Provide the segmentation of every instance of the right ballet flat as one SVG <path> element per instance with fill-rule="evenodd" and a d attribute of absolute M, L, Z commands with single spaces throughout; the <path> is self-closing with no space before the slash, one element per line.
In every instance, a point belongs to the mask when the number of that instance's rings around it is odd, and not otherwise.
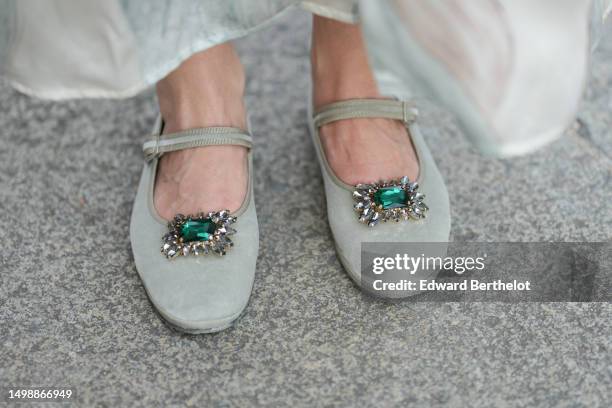
<path fill-rule="evenodd" d="M 352 280 L 363 289 L 365 284 L 370 284 L 362 279 L 363 272 L 361 262 L 362 243 L 405 243 L 448 242 L 450 227 L 450 211 L 448 193 L 442 177 L 416 123 L 419 111 L 409 102 L 384 99 L 357 99 L 337 102 L 318 109 L 314 114 L 309 114 L 310 131 L 315 147 L 323 178 L 326 198 L 328 219 L 339 259 Z M 403 122 L 414 147 L 419 164 L 419 175 L 415 183 L 404 178 L 394 183 L 405 190 L 404 207 L 390 212 L 405 220 L 395 223 L 395 218 L 386 223 L 373 213 L 365 213 L 360 205 L 359 191 L 367 190 L 366 186 L 351 186 L 338 178 L 326 159 L 319 135 L 319 127 L 336 121 L 364 117 L 393 119 Z M 412 209 L 407 203 L 411 196 L 415 200 Z M 421 207 L 422 199 L 425 199 L 426 205 Z M 401 298 L 405 295 L 393 295 Z"/>
<path fill-rule="evenodd" d="M 188 333 L 210 333 L 226 329 L 236 322 L 247 306 L 253 286 L 258 248 L 258 226 L 252 187 L 251 136 L 244 130 L 226 127 L 217 127 L 194 129 L 172 134 L 162 134 L 163 122 L 160 117 L 157 121 L 152 135 L 143 145 L 145 163 L 133 207 L 130 229 L 131 244 L 136 268 L 152 304 L 164 320 L 173 328 Z M 153 196 L 159 158 L 166 152 L 211 145 L 236 145 L 248 148 L 248 183 L 246 196 L 240 208 L 234 213 L 223 210 L 208 213 L 178 215 L 169 223 L 156 212 Z"/>

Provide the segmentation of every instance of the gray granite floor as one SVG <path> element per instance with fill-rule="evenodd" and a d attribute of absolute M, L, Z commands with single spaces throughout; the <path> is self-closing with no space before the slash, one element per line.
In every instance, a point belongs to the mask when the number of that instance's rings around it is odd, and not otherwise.
<path fill-rule="evenodd" d="M 238 44 L 249 72 L 248 95 L 256 138 L 255 185 L 262 239 L 256 280 L 250 307 L 235 328 L 213 335 L 188 336 L 170 331 L 155 314 L 135 271 L 128 236 L 129 216 L 142 163 L 140 144 L 156 113 L 152 93 L 121 101 L 75 101 L 62 103 L 34 100 L 0 84 L 0 202 L 2 251 L 0 261 L 0 386 L 70 386 L 76 389 L 81 406 L 410 406 L 450 406 L 587 407 L 610 406 L 612 399 L 611 304 L 446 304 L 366 302 L 339 265 L 326 222 L 322 186 L 306 126 L 306 92 L 308 88 L 308 17 L 300 13 L 295 24 L 285 18 Z M 592 78 L 576 125 L 564 138 L 538 153 L 514 160 L 498 160 L 477 156 L 447 114 L 426 105 L 422 128 L 447 183 L 451 198 L 454 240 L 489 241 L 609 241 L 612 232 L 612 45 L 606 46 L 595 54 Z"/>

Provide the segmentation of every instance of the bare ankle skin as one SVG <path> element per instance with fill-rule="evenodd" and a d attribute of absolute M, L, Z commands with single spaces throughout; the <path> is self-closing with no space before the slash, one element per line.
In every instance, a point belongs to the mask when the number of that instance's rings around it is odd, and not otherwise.
<path fill-rule="evenodd" d="M 321 140 L 327 158 L 336 175 L 346 183 L 353 184 L 398 178 L 407 175 L 413 180 L 418 177 L 418 162 L 406 130 L 402 123 L 386 119 L 371 119 L 354 119 L 336 122 L 323 126 L 320 130 Z M 348 24 L 318 16 L 313 19 L 312 47 L 311 54 L 313 89 L 313 99 L 315 108 L 337 101 L 359 98 L 385 98 L 379 92 L 372 72 L 369 65 L 366 50 L 359 25 Z"/>
<path fill-rule="evenodd" d="M 243 97 L 245 82 L 244 70 L 232 44 L 223 44 L 192 56 L 158 83 L 156 87 L 161 116 L 164 120 L 164 134 L 200 127 L 225 126 L 246 129 L 246 115 Z M 246 194 L 247 178 L 246 149 L 238 146 L 209 146 L 167 153 L 160 159 L 154 195 L 155 208 L 163 218 L 170 219 L 178 213 L 189 214 L 227 209 L 234 212 L 240 207 Z"/>
<path fill-rule="evenodd" d="M 193 55 L 182 63 L 179 67 L 157 83 L 156 88 L 160 111 L 165 123 L 166 133 L 198 127 L 217 126 L 231 126 L 244 129 L 246 125 L 245 119 L 246 115 L 243 99 L 245 83 L 245 76 L 244 69 L 236 52 L 231 44 L 226 43 Z"/>

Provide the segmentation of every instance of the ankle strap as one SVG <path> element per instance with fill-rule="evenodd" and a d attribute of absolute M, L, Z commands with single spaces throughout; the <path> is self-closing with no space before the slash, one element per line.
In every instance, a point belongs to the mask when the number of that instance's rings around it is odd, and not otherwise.
<path fill-rule="evenodd" d="M 349 100 L 336 102 L 324 106 L 317 110 L 314 115 L 314 123 L 317 128 L 336 121 L 355 118 L 385 118 L 399 120 L 407 124 L 414 122 L 418 115 L 418 111 L 413 103 L 395 100 L 385 99 L 353 99 Z"/>
<path fill-rule="evenodd" d="M 249 149 L 252 149 L 252 137 L 245 131 L 239 128 L 227 127 L 209 127 L 207 128 L 197 128 L 169 134 L 153 135 L 143 144 L 143 151 L 146 161 L 158 158 L 164 153 L 197 147 L 216 145 L 234 145 L 243 146 Z"/>

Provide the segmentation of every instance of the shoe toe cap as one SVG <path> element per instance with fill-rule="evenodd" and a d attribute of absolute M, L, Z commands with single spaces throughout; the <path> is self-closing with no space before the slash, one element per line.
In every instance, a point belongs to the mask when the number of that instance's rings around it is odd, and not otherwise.
<path fill-rule="evenodd" d="M 181 258 L 170 261 L 161 257 L 156 266 L 149 266 L 143 280 L 150 299 L 163 318 L 173 325 L 185 331 L 212 331 L 219 330 L 228 326 L 237 319 L 248 304 L 254 277 L 254 265 L 250 265 L 248 258 L 243 257 L 232 259 L 230 253 L 224 257 L 213 256 L 197 258 L 193 257 Z"/>

